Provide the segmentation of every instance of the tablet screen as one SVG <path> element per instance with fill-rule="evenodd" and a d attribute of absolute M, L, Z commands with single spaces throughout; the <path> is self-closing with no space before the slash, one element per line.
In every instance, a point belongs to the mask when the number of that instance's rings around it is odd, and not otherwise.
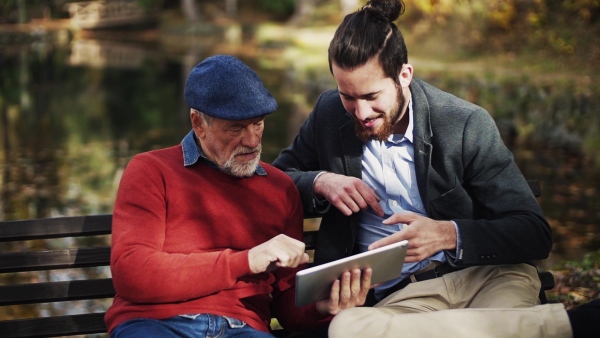
<path fill-rule="evenodd" d="M 303 306 L 329 297 L 332 283 L 341 276 L 343 272 L 351 270 L 355 268 L 365 269 L 370 267 L 373 273 L 371 281 L 371 285 L 381 283 L 399 277 L 402 272 L 402 268 L 406 254 L 408 241 L 402 241 L 396 243 L 327 263 L 299 271 L 296 275 L 296 306 Z"/>

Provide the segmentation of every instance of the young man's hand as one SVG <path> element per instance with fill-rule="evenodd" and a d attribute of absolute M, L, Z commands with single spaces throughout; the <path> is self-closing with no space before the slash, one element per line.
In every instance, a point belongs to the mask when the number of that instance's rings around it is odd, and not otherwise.
<path fill-rule="evenodd" d="M 357 178 L 328 172 L 319 176 L 314 183 L 313 192 L 317 195 L 325 198 L 345 215 L 348 216 L 352 214 L 371 207 L 376 214 L 380 216 L 384 215 L 383 210 L 379 204 L 380 199 L 376 194 L 374 190 L 368 186 L 361 180 Z"/>
<path fill-rule="evenodd" d="M 404 240 L 408 240 L 408 248 L 405 262 L 418 262 L 433 255 L 442 250 L 451 250 L 456 249 L 457 241 L 457 236 L 456 229 L 452 221 L 439 221 L 411 212 L 397 213 L 384 220 L 383 224 L 391 225 L 399 223 L 405 224 L 403 229 L 379 240 L 371 244 L 368 249 L 372 250 L 390 244 Z"/>

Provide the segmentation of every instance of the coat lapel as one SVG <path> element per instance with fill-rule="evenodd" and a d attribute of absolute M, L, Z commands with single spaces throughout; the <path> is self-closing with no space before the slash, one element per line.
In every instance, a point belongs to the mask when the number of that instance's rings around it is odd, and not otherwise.
<path fill-rule="evenodd" d="M 413 124 L 414 148 L 416 177 L 420 195 L 428 215 L 430 214 L 430 208 L 428 192 L 429 182 L 429 170 L 431 166 L 432 146 L 430 140 L 433 136 L 430 123 L 430 114 L 428 101 L 421 87 L 421 82 L 414 78 L 410 86 L 412 98 L 414 123 Z"/>

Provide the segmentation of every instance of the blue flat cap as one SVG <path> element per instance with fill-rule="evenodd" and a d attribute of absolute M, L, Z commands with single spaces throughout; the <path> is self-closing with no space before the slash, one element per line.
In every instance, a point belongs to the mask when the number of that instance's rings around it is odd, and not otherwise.
<path fill-rule="evenodd" d="M 235 57 L 227 55 L 217 55 L 208 58 L 196 65 L 189 74 L 184 91 L 185 100 L 190 107 L 215 118 L 230 120 L 238 120 L 249 119 L 269 114 L 277 109 L 277 103 L 271 94 L 264 86 L 258 75 L 244 63 Z"/>

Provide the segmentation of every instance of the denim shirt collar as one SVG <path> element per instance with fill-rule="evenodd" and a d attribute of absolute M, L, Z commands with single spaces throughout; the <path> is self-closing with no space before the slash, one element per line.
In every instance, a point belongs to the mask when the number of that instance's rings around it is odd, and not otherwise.
<path fill-rule="evenodd" d="M 201 159 L 204 163 L 211 167 L 216 169 L 221 170 L 218 165 L 207 157 L 202 150 L 196 143 L 196 137 L 193 128 L 184 138 L 181 143 L 183 154 L 184 166 L 190 166 L 195 164 Z M 267 174 L 264 168 L 258 163 L 255 174 L 259 175 L 266 176 Z"/>

